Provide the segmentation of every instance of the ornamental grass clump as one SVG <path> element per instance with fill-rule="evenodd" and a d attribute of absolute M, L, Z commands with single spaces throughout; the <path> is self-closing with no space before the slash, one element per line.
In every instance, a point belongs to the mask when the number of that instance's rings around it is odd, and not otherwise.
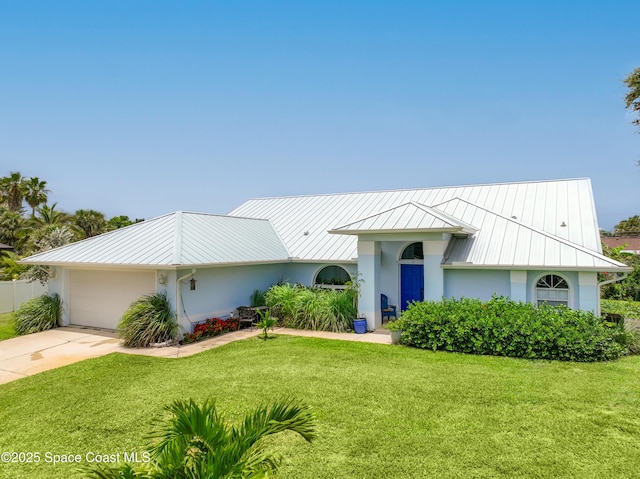
<path fill-rule="evenodd" d="M 340 290 L 317 288 L 308 288 L 300 285 L 280 284 L 271 287 L 265 294 L 266 303 L 268 308 L 277 312 L 276 314 L 284 326 L 297 329 L 306 329 L 324 331 L 343 332 L 351 329 L 353 320 L 357 315 L 357 292 L 351 288 Z"/>
<path fill-rule="evenodd" d="M 616 359 L 627 353 L 632 338 L 622 327 L 603 321 L 592 313 L 568 308 L 517 302 L 505 297 L 495 297 L 487 302 L 466 298 L 412 303 L 402 317 L 405 322 L 403 344 L 425 349 L 442 350 L 476 354 L 506 356 L 533 359 L 560 360 L 589 362 Z"/>
<path fill-rule="evenodd" d="M 16 333 L 20 335 L 28 334 L 47 330 L 56 327 L 59 319 L 62 313 L 62 302 L 58 294 L 55 293 L 50 295 L 46 294 L 32 299 L 22 304 L 15 314 L 15 325 Z"/>
<path fill-rule="evenodd" d="M 149 347 L 155 344 L 176 341 L 180 329 L 173 311 L 165 293 L 158 293 L 144 296 L 134 302 L 124 314 L 118 326 L 120 334 L 124 341 L 124 346 L 134 348 Z"/>

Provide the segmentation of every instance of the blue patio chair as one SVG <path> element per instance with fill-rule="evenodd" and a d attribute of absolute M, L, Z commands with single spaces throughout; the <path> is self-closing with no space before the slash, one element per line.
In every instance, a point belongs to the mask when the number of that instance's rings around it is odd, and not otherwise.
<path fill-rule="evenodd" d="M 384 317 L 390 318 L 392 316 L 397 319 L 397 307 L 394 305 L 388 305 L 388 298 L 385 294 L 381 294 L 381 302 L 382 322 L 384 323 Z"/>

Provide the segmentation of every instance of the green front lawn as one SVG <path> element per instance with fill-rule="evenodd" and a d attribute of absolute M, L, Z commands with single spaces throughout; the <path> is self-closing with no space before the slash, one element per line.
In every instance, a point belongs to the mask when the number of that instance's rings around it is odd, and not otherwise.
<path fill-rule="evenodd" d="M 612 300 L 607 300 L 603 299 L 601 302 L 601 307 L 602 313 L 610 313 L 619 314 L 628 319 L 640 320 L 640 302 L 634 301 Z"/>
<path fill-rule="evenodd" d="M 178 360 L 118 354 L 86 361 L 0 386 L 0 451 L 39 452 L 40 464 L 0 464 L 0 477 L 25 478 L 52 478 L 81 477 L 72 466 L 45 464 L 45 454 L 80 454 L 84 464 L 87 453 L 115 455 L 133 451 L 145 443 L 144 437 L 166 404 L 177 398 L 214 398 L 231 419 L 259 404 L 281 396 L 296 396 L 311 405 L 318 419 L 318 439 L 310 445 L 292 433 L 270 438 L 267 446 L 285 456 L 278 477 L 299 479 L 336 478 L 627 478 L 640 476 L 640 357 L 628 357 L 616 362 L 591 364 L 524 360 L 428 351 L 381 345 L 282 336 L 266 341 L 253 338 Z"/>
<path fill-rule="evenodd" d="M 14 313 L 0 313 L 0 340 L 10 339 L 17 336 L 15 329 L 15 322 Z"/>

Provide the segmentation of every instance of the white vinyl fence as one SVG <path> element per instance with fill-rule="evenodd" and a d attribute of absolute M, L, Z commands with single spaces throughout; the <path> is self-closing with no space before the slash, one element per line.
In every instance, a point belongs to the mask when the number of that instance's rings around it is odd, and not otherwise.
<path fill-rule="evenodd" d="M 48 293 L 48 285 L 43 285 L 38 281 L 30 282 L 26 280 L 17 280 L 13 281 L 0 281 L 0 313 L 14 312 L 21 304 L 31 299 L 42 295 Z"/>

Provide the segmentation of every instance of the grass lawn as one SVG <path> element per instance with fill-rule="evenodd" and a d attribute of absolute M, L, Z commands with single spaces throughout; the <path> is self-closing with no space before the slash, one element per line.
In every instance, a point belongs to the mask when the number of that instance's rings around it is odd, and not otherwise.
<path fill-rule="evenodd" d="M 640 302 L 634 301 L 610 300 L 603 300 L 601 302 L 601 308 L 603 313 L 612 313 L 619 314 L 628 319 L 640 320 Z"/>
<path fill-rule="evenodd" d="M 14 326 L 15 322 L 14 313 L 0 313 L 0 340 L 9 339 L 18 336 L 15 332 Z"/>
<path fill-rule="evenodd" d="M 401 347 L 282 336 L 266 342 L 253 338 L 178 360 L 116 354 L 86 361 L 0 386 L 0 451 L 40 452 L 41 464 L 0 464 L 0 477 L 23 478 L 53 478 L 82 477 L 72 466 L 44 464 L 44 453 L 80 454 L 84 463 L 86 453 L 113 454 L 140 450 L 152 421 L 163 414 L 162 408 L 175 398 L 214 398 L 231 419 L 273 397 L 294 396 L 312 405 L 318 421 L 318 439 L 311 445 L 292 433 L 270 438 L 268 446 L 285 457 L 277 477 L 290 478 L 623 478 L 640 477 L 640 357 L 628 357 L 616 362 L 592 364 L 534 361 L 425 351 Z"/>

